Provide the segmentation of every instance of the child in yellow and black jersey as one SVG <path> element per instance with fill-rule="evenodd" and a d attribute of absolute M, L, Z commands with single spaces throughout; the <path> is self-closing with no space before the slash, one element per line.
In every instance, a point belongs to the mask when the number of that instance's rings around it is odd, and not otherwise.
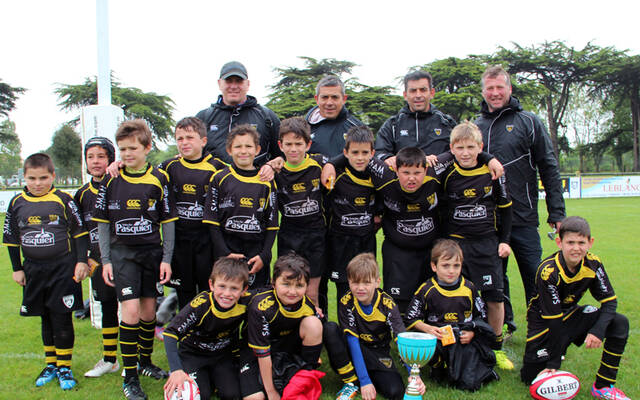
<path fill-rule="evenodd" d="M 238 258 L 246 258 L 250 269 L 249 288 L 258 288 L 268 284 L 272 246 L 278 230 L 275 183 L 261 181 L 257 170 L 253 165 L 253 160 L 260 150 L 258 132 L 250 125 L 243 124 L 235 127 L 229 134 L 227 140 L 227 152 L 233 157 L 233 164 L 223 169 L 212 176 L 206 201 L 203 222 L 211 225 L 210 231 L 214 247 L 214 254 L 216 258 L 227 256 Z"/>
<path fill-rule="evenodd" d="M 278 255 L 281 256 L 293 251 L 309 261 L 311 268 L 310 281 L 307 290 L 307 294 L 316 305 L 318 304 L 318 288 L 325 264 L 324 255 L 326 250 L 325 246 L 326 224 L 324 213 L 323 196 L 323 188 L 320 182 L 322 168 L 327 161 L 326 157 L 320 154 L 306 154 L 311 144 L 310 129 L 309 125 L 302 117 L 294 117 L 281 121 L 279 142 L 280 149 L 285 155 L 286 161 L 275 178 L 277 186 L 278 208 L 281 214 L 280 229 L 278 235 Z"/>
<path fill-rule="evenodd" d="M 543 260 L 536 273 L 536 293 L 529 303 L 527 315 L 528 329 L 521 378 L 527 385 L 539 374 L 560 369 L 562 356 L 571 343 L 580 346 L 584 343 L 587 349 L 603 348 L 600 366 L 590 393 L 596 398 L 611 399 L 628 399 L 620 389 L 615 388 L 616 378 L 629 333 L 629 321 L 625 316 L 617 313 L 617 298 L 601 260 L 597 255 L 589 252 L 594 240 L 588 223 L 583 217 L 566 217 L 561 223 L 559 233 L 556 242 L 560 250 Z M 600 309 L 589 305 L 579 305 L 580 300 L 587 291 L 601 304 Z"/>
<path fill-rule="evenodd" d="M 507 192 L 505 176 L 493 181 L 489 167 L 477 159 L 482 150 L 482 134 L 476 125 L 467 121 L 456 126 L 451 133 L 450 146 L 456 161 L 444 172 L 442 179 L 446 218 L 446 232 L 447 236 L 458 241 L 464 253 L 463 274 L 475 284 L 487 304 L 489 324 L 493 327 L 496 338 L 494 346 L 499 368 L 509 370 L 515 368 L 502 349 L 504 316 L 504 292 L 502 258 L 508 257 L 511 251 L 509 244 L 512 215 L 511 200 Z"/>
<path fill-rule="evenodd" d="M 489 345 L 495 341 L 493 330 L 486 322 L 486 308 L 473 283 L 461 276 L 463 253 L 457 242 L 449 239 L 439 239 L 434 245 L 431 254 L 431 268 L 436 275 L 421 285 L 410 302 L 404 319 L 408 330 L 417 330 L 435 335 L 438 340 L 436 352 L 430 363 L 432 370 L 431 376 L 439 380 L 445 380 L 461 389 L 476 390 L 484 383 L 499 378 L 492 368 L 495 364 L 495 357 Z"/>
<path fill-rule="evenodd" d="M 88 243 L 86 230 L 83 226 L 80 211 L 70 195 L 52 187 L 55 175 L 53 162 L 47 154 L 37 153 L 27 157 L 24 163 L 24 172 L 26 183 L 24 191 L 11 199 L 5 216 L 3 244 L 8 246 L 14 281 L 23 287 L 23 299 L 20 311 L 21 316 L 40 316 L 42 324 L 42 337 L 47 365 L 36 379 L 35 386 L 41 386 L 57 378 L 63 391 L 70 389 L 77 385 L 70 368 L 74 341 L 74 334 L 71 311 L 83 308 L 81 285 L 78 283 L 88 275 L 87 254 Z M 21 261 L 20 249 L 25 260 Z"/>
<path fill-rule="evenodd" d="M 201 293 L 183 308 L 172 320 L 163 333 L 165 347 L 171 371 L 171 375 L 165 385 L 165 397 L 169 398 L 176 389 L 181 389 L 185 380 L 196 380 L 202 398 L 209 399 L 217 388 L 217 397 L 224 399 L 240 399 L 239 369 L 233 352 L 238 350 L 240 324 L 246 320 L 246 308 L 252 296 L 246 292 L 248 280 L 248 269 L 244 261 L 227 257 L 216 260 L 209 282 L 209 290 Z"/>
<path fill-rule="evenodd" d="M 175 234 L 174 225 L 177 218 L 170 205 L 167 173 L 152 167 L 145 159 L 152 146 L 152 137 L 150 129 L 142 119 L 122 122 L 116 133 L 116 140 L 124 167 L 117 178 L 111 178 L 100 187 L 92 219 L 98 223 L 98 232 L 105 284 L 115 287 L 117 297 L 121 304 L 122 318 L 119 331 L 121 353 L 125 372 L 123 391 L 128 400 L 146 398 L 138 378 L 139 374 L 150 376 L 156 379 L 164 379 L 169 375 L 151 362 L 155 325 L 156 297 L 163 294 L 163 286 L 171 277 L 171 264 Z M 162 238 L 159 232 L 162 226 Z"/>
<path fill-rule="evenodd" d="M 208 228 L 202 222 L 208 186 L 212 175 L 227 166 L 223 162 L 209 154 L 202 153 L 207 141 L 206 130 L 202 121 L 194 117 L 185 117 L 176 124 L 175 137 L 179 155 L 161 163 L 159 168 L 169 175 L 169 189 L 173 194 L 171 208 L 175 210 L 178 217 L 175 230 L 176 236 L 172 264 L 172 277 L 168 284 L 176 289 L 179 308 L 182 309 L 198 293 L 208 288 L 208 282 L 214 260 Z"/>
<path fill-rule="evenodd" d="M 292 375 L 300 369 L 312 369 L 316 367 L 322 350 L 322 336 L 323 328 L 313 304 L 305 294 L 309 279 L 309 265 L 305 259 L 295 254 L 288 254 L 277 259 L 274 265 L 273 280 L 273 289 L 256 294 L 248 306 L 247 336 L 249 349 L 242 351 L 240 377 L 242 396 L 246 397 L 264 391 L 269 399 L 278 398 Z"/>
<path fill-rule="evenodd" d="M 92 177 L 89 182 L 76 191 L 74 199 L 80 208 L 85 226 L 89 232 L 90 243 L 89 248 L 89 263 L 91 267 L 91 286 L 93 299 L 100 302 L 101 315 L 101 327 L 103 342 L 103 357 L 97 362 L 93 368 L 85 373 L 85 377 L 98 377 L 108 373 L 117 372 L 120 367 L 117 360 L 118 312 L 118 304 L 115 289 L 106 284 L 102 276 L 102 269 L 99 245 L 98 225 L 92 218 L 99 188 L 105 176 L 106 170 L 109 164 L 115 161 L 115 148 L 110 140 L 104 137 L 92 137 L 85 143 L 84 154 L 87 171 Z"/>

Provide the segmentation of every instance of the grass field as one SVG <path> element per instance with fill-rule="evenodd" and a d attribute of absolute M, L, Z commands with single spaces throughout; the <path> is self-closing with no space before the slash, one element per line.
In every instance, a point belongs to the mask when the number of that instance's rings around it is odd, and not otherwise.
<path fill-rule="evenodd" d="M 115 374 L 96 379 L 87 379 L 82 376 L 101 356 L 101 332 L 92 328 L 88 320 L 74 321 L 76 336 L 73 360 L 73 371 L 80 384 L 73 390 L 64 394 L 55 381 L 42 388 L 35 388 L 33 381 L 45 364 L 40 335 L 40 318 L 21 318 L 18 313 L 21 299 L 21 288 L 13 282 L 7 252 L 3 250 L 0 259 L 0 272 L 4 278 L 0 280 L 0 369 L 0 398 L 15 399 L 89 399 L 94 400 L 123 398 L 121 390 L 122 377 Z M 595 242 L 592 251 L 602 258 L 618 297 L 618 310 L 629 318 L 631 325 L 630 338 L 623 357 L 617 384 L 632 398 L 637 398 L 640 393 L 640 341 L 638 337 L 640 312 L 639 281 L 637 267 L 640 242 L 640 198 L 615 198 L 611 199 L 595 199 L 567 200 L 568 215 L 582 215 L 590 221 Z M 512 339 L 505 344 L 505 349 L 516 365 L 516 371 L 500 372 L 501 380 L 490 384 L 474 394 L 437 386 L 427 381 L 427 399 L 470 399 L 485 400 L 529 398 L 528 388 L 519 381 L 519 369 L 524 348 L 526 327 L 523 290 L 517 268 L 512 260 L 509 272 L 517 324 L 519 328 Z M 576 373 L 583 385 L 577 399 L 590 399 L 589 391 L 600 359 L 600 351 L 571 347 L 561 368 Z M 342 386 L 325 361 L 322 368 L 328 375 L 322 379 L 324 390 L 323 399 L 335 398 L 334 393 Z M 142 385 L 151 399 L 162 399 L 162 383 L 142 376 Z M 547 224 L 541 224 L 541 234 L 545 256 L 556 250 L 555 243 L 546 238 Z M 157 341 L 154 354 L 155 362 L 166 369 L 167 364 L 162 343 Z M 541 217 L 546 220 L 546 211 L 541 203 Z M 596 304 L 588 295 L 586 302 Z M 335 303 L 329 309 L 335 310 Z"/>

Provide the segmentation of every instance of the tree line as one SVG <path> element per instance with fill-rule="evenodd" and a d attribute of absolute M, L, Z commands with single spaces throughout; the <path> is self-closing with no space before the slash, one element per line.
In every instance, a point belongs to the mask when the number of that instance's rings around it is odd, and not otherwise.
<path fill-rule="evenodd" d="M 410 67 L 406 70 L 423 69 L 431 73 L 436 93 L 432 103 L 458 121 L 474 119 L 480 109 L 482 99 L 479 79 L 487 65 L 501 64 L 512 76 L 513 95 L 518 98 L 525 109 L 537 112 L 546 123 L 556 155 L 564 172 L 599 172 L 603 170 L 640 171 L 638 152 L 638 132 L 640 125 L 640 57 L 612 47 L 603 47 L 589 43 L 579 50 L 559 40 L 528 46 L 513 43 L 507 47 L 499 46 L 493 54 L 468 55 L 464 58 L 450 57 Z M 345 60 L 300 57 L 303 66 L 283 66 L 274 69 L 275 83 L 269 86 L 267 105 L 281 118 L 304 115 L 314 104 L 315 85 L 323 75 L 331 74 L 340 77 L 345 83 L 349 110 L 376 132 L 386 119 L 399 111 L 405 101 L 395 88 L 401 86 L 402 77 L 397 77 L 391 86 L 369 86 L 359 81 L 352 71 L 356 64 Z M 132 87 L 125 87 L 112 78 L 112 103 L 122 107 L 127 118 L 144 118 L 160 141 L 169 142 L 172 134 L 174 103 L 170 97 Z M 15 107 L 15 101 L 26 89 L 8 85 L 0 80 L 0 115 L 6 119 L 0 122 L 0 176 L 8 170 L 19 168 L 19 141 L 8 115 Z M 49 152 L 63 176 L 79 177 L 82 153 L 79 135 L 74 131 L 78 123 L 78 117 L 55 132 Z M 82 84 L 61 84 L 55 89 L 61 110 L 72 111 L 97 102 L 96 78 L 86 78 Z M 164 157 L 176 149 L 172 147 L 166 151 L 154 150 L 151 159 Z M 7 162 L 9 153 L 15 157 Z"/>

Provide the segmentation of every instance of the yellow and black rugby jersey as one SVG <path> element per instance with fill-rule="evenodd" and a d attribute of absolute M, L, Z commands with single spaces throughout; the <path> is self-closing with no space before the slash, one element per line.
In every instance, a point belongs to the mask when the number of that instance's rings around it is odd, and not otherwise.
<path fill-rule="evenodd" d="M 305 296 L 300 302 L 290 306 L 284 306 L 277 297 L 275 290 L 271 289 L 255 295 L 249 305 L 247 327 L 248 345 L 257 352 L 276 352 L 283 348 L 290 346 L 291 341 L 299 340 L 299 327 L 302 319 L 308 316 L 317 315 L 315 307 L 309 298 Z"/>
<path fill-rule="evenodd" d="M 74 200 L 80 209 L 84 226 L 89 233 L 89 237 L 90 241 L 89 246 L 90 254 L 96 261 L 100 262 L 100 254 L 97 222 L 92 220 L 96 198 L 99 190 L 100 182 L 94 182 L 93 179 L 75 192 Z"/>
<path fill-rule="evenodd" d="M 486 306 L 472 282 L 461 277 L 457 284 L 450 287 L 439 286 L 435 277 L 420 285 L 410 302 L 404 320 L 408 330 L 412 329 L 419 321 L 437 327 L 449 325 L 454 326 L 461 323 L 486 319 Z"/>
<path fill-rule="evenodd" d="M 334 187 L 328 193 L 330 208 L 330 217 L 329 226 L 331 231 L 349 235 L 360 236 L 365 236 L 373 233 L 374 229 L 375 197 L 375 191 L 374 186 L 368 171 L 357 172 L 349 166 L 343 169 L 336 166 L 336 177 Z"/>
<path fill-rule="evenodd" d="M 233 349 L 237 347 L 239 338 L 239 327 L 246 317 L 247 307 L 252 297 L 247 291 L 234 306 L 228 309 L 222 309 L 215 300 L 212 292 L 206 291 L 199 294 L 172 319 L 163 334 L 173 338 L 180 342 L 180 346 L 197 352 L 212 353 L 227 349 Z"/>
<path fill-rule="evenodd" d="M 26 190 L 12 198 L 6 213 L 4 227 L 3 244 L 9 246 L 21 246 L 24 258 L 34 260 L 51 260 L 62 257 L 71 252 L 71 240 L 87 234 L 82 222 L 80 211 L 70 195 L 53 187 L 49 192 L 41 196 L 33 196 Z"/>
<path fill-rule="evenodd" d="M 390 341 L 396 337 L 398 333 L 404 332 L 405 328 L 399 310 L 397 306 L 391 297 L 380 289 L 376 289 L 372 302 L 373 312 L 368 315 L 363 312 L 359 303 L 349 290 L 339 301 L 338 306 L 338 321 L 345 334 L 348 334 L 359 338 L 360 343 L 377 348 L 389 346 Z"/>
<path fill-rule="evenodd" d="M 208 191 L 211 176 L 217 171 L 222 169 L 227 166 L 221 161 L 208 154 L 197 160 L 191 161 L 178 156 L 165 161 L 158 166 L 158 168 L 165 171 L 169 176 L 169 186 L 170 190 L 174 194 L 169 198 L 176 202 L 169 205 L 174 209 L 179 218 L 176 224 L 176 229 L 184 232 L 188 232 L 193 228 L 201 228 L 204 211 L 205 198 Z"/>
<path fill-rule="evenodd" d="M 148 164 L 145 172 L 138 174 L 127 173 L 126 169 L 121 169 L 118 177 L 110 179 L 101 185 L 95 205 L 93 220 L 110 224 L 112 242 L 127 245 L 161 244 L 160 224 L 177 220 L 176 212 L 170 208 L 169 197 L 173 195 L 168 191 L 168 177 L 166 173 Z"/>
<path fill-rule="evenodd" d="M 369 163 L 367 168 L 376 189 L 379 193 L 384 206 L 384 211 L 382 222 L 385 238 L 399 246 L 405 248 L 423 249 L 431 246 L 432 242 L 439 237 L 439 201 L 441 186 L 439 181 L 434 176 L 426 175 L 420 188 L 411 193 L 404 190 L 399 183 L 396 173 L 382 161 L 374 157 Z M 434 171 L 430 169 L 431 175 Z"/>
<path fill-rule="evenodd" d="M 535 279 L 536 295 L 530 300 L 527 318 L 530 322 L 533 319 L 550 319 L 563 318 L 577 309 L 579 301 L 588 289 L 595 300 L 603 303 L 614 300 L 616 296 L 599 257 L 588 252 L 575 273 L 570 272 L 563 257 L 562 252 L 559 251 L 543 260 L 538 268 Z"/>
<path fill-rule="evenodd" d="M 267 230 L 278 230 L 278 223 L 276 201 L 276 187 L 275 182 L 264 182 L 260 180 L 256 169 L 249 174 L 230 165 L 212 176 L 204 212 L 203 222 L 219 226 L 222 232 L 227 235 L 237 236 L 243 239 L 252 241 L 261 240 Z"/>
<path fill-rule="evenodd" d="M 287 163 L 276 176 L 278 204 L 281 216 L 281 227 L 291 226 L 295 228 L 310 229 L 319 229 L 325 227 L 325 223 L 322 193 L 322 187 L 320 180 L 322 168 L 327 162 L 327 158 L 320 154 L 307 155 L 300 165 L 293 167 Z"/>
<path fill-rule="evenodd" d="M 460 238 L 481 238 L 491 234 L 496 234 L 500 230 L 501 238 L 507 229 L 510 233 L 510 226 L 498 227 L 498 223 L 497 212 L 497 208 L 506 209 L 511 207 L 511 201 L 506 188 L 506 177 L 502 177 L 492 181 L 490 172 L 486 164 L 480 164 L 476 168 L 470 169 L 462 168 L 455 162 L 445 173 L 443 179 L 443 186 L 446 214 L 446 227 L 448 235 Z M 508 240 L 508 235 L 504 240 Z"/>

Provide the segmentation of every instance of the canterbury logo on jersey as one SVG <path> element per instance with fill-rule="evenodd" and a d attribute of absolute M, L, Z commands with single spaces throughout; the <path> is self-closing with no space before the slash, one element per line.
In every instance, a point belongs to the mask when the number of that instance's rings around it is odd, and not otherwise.
<path fill-rule="evenodd" d="M 207 300 L 207 298 L 203 295 L 202 295 L 193 299 L 190 303 L 191 307 L 193 308 L 197 308 L 201 305 L 205 303 Z"/>
<path fill-rule="evenodd" d="M 240 206 L 243 207 L 252 208 L 253 206 L 253 202 L 254 202 L 253 198 L 247 197 L 242 197 L 240 200 Z"/>
<path fill-rule="evenodd" d="M 29 216 L 27 219 L 27 223 L 30 225 L 38 225 L 42 224 L 42 221 L 40 216 Z"/>
<path fill-rule="evenodd" d="M 365 333 L 359 335 L 359 337 L 360 339 L 366 342 L 373 342 L 374 340 L 373 336 L 370 334 L 363 334 Z"/>
<path fill-rule="evenodd" d="M 357 206 L 362 206 L 366 205 L 366 198 L 364 197 L 356 197 L 354 200 L 354 204 Z"/>
<path fill-rule="evenodd" d="M 457 313 L 445 313 L 444 317 L 445 321 L 454 322 L 452 321 L 457 321 L 458 319 Z"/>
<path fill-rule="evenodd" d="M 553 271 L 554 270 L 553 267 L 547 266 L 543 268 L 540 275 L 541 275 L 541 278 L 543 281 L 547 281 L 550 275 Z"/>
<path fill-rule="evenodd" d="M 421 209 L 419 204 L 408 204 L 407 207 L 407 211 L 410 212 L 419 212 L 420 210 Z"/>
<path fill-rule="evenodd" d="M 55 236 L 53 233 L 44 231 L 44 228 L 39 231 L 34 231 L 28 232 L 21 237 L 21 242 L 22 246 L 27 247 L 47 247 L 55 245 Z"/>
<path fill-rule="evenodd" d="M 139 199 L 128 199 L 126 203 L 127 205 L 127 209 L 140 209 L 141 205 L 141 203 Z"/>
<path fill-rule="evenodd" d="M 303 192 L 306 190 L 306 186 L 305 183 L 296 183 L 292 185 L 292 191 L 295 193 Z"/>
<path fill-rule="evenodd" d="M 276 302 L 272 299 L 270 298 L 266 298 L 262 300 L 261 300 L 258 305 L 258 309 L 261 311 L 265 311 L 271 307 Z"/>
<path fill-rule="evenodd" d="M 183 193 L 188 194 L 195 194 L 196 192 L 196 185 L 192 184 L 184 184 L 183 187 Z"/>
<path fill-rule="evenodd" d="M 465 189 L 463 193 L 465 197 L 470 198 L 472 198 L 476 196 L 476 189 L 470 188 L 472 189 Z"/>

